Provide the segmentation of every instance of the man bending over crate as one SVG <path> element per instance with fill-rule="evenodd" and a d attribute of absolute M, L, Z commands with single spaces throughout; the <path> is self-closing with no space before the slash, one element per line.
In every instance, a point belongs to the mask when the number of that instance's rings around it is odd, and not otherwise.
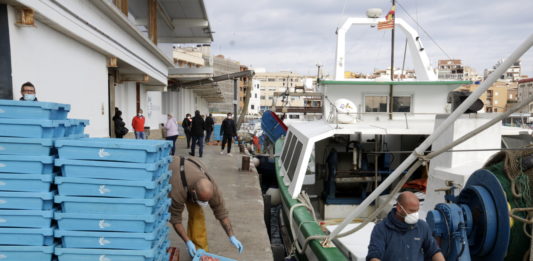
<path fill-rule="evenodd" d="M 170 222 L 179 236 L 183 239 L 187 246 L 189 254 L 194 257 L 197 247 L 208 251 L 207 234 L 203 209 L 208 206 L 213 210 L 214 216 L 218 219 L 229 238 L 230 241 L 241 254 L 244 248 L 241 242 L 235 237 L 221 193 L 217 186 L 206 171 L 206 167 L 201 162 L 191 159 L 176 156 L 170 166 L 172 172 L 172 176 L 170 181 L 172 188 L 170 195 L 172 199 L 172 204 L 170 208 L 171 217 Z M 185 231 L 182 221 L 182 212 L 186 206 L 189 218 L 188 219 L 187 231 Z"/>

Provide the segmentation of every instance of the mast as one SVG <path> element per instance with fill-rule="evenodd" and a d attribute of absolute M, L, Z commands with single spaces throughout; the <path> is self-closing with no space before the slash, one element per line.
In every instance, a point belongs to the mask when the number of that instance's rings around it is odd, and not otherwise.
<path fill-rule="evenodd" d="M 393 100 L 393 89 L 394 73 L 394 49 L 395 29 L 395 12 L 396 11 L 392 12 L 392 22 L 393 24 L 391 34 L 391 83 L 389 86 L 389 106 L 388 110 L 389 114 L 389 120 L 392 120 Z M 396 7 L 395 6 L 395 0 L 392 0 L 392 8 Z"/>

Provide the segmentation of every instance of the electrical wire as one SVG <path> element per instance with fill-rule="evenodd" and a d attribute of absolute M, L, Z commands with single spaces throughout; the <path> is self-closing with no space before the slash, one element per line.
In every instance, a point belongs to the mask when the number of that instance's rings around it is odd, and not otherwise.
<path fill-rule="evenodd" d="M 400 7 L 413 22 L 422 30 L 435 45 L 444 53 L 447 58 L 451 60 L 452 59 L 447 53 L 432 37 L 424 28 L 423 26 L 418 23 L 418 21 L 413 18 L 409 13 L 401 4 L 399 1 L 396 1 L 396 2 Z"/>

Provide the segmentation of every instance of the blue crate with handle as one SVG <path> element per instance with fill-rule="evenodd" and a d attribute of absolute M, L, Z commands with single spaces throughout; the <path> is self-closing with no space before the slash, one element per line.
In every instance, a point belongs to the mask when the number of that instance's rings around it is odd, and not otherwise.
<path fill-rule="evenodd" d="M 48 102 L 25 101 L 9 100 L 0 100 L 0 118 L 19 119 L 39 119 L 58 120 L 62 120 L 66 119 L 71 107 L 69 104 L 64 104 Z"/>
<path fill-rule="evenodd" d="M 0 245 L 14 245 L 37 246 L 48 246 L 53 245 L 54 239 L 54 228 L 0 228 Z"/>
<path fill-rule="evenodd" d="M 49 192 L 54 179 L 55 174 L 16 174 L 0 173 L 0 191 L 7 191 L 30 192 Z"/>
<path fill-rule="evenodd" d="M 0 155 L 13 155 L 36 156 L 48 156 L 52 154 L 53 142 L 55 141 L 52 139 L 26 138 L 20 138 L 0 137 Z"/>
<path fill-rule="evenodd" d="M 225 257 L 220 256 L 209 253 L 202 249 L 198 249 L 195 256 L 193 257 L 192 261 L 200 261 L 203 256 L 208 256 L 216 258 L 221 261 L 238 261 L 236 260 Z"/>
<path fill-rule="evenodd" d="M 53 172 L 54 164 L 54 156 L 36 156 L 14 155 L 0 155 L 0 173 L 10 173 L 15 174 L 19 173 L 34 174 L 50 174 Z"/>
<path fill-rule="evenodd" d="M 48 246 L 24 246 L 6 245 L 2 245 L 0 248 L 0 256 L 2 257 L 2 261 L 47 261 L 51 261 L 55 246 L 54 245 Z"/>
<path fill-rule="evenodd" d="M 4 119 L 0 118 L 0 137 L 10 137 L 33 138 L 60 138 L 64 137 L 66 128 L 70 126 L 70 122 L 67 120 L 53 120 L 31 119 Z"/>
<path fill-rule="evenodd" d="M 34 210 L 48 210 L 52 209 L 55 192 L 53 191 L 48 192 L 0 192 L 0 209 L 11 209 Z"/>
<path fill-rule="evenodd" d="M 1 227 L 31 228 L 50 228 L 54 214 L 54 210 L 13 210 L 0 210 L 0 223 Z"/>

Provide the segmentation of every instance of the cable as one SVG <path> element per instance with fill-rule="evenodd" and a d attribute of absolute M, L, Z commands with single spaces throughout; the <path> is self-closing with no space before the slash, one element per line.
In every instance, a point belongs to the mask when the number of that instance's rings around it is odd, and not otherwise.
<path fill-rule="evenodd" d="M 403 6 L 398 2 L 400 1 L 396 1 L 396 2 L 400 7 L 412 21 L 416 23 L 416 24 L 428 37 L 446 56 L 447 58 L 451 60 L 452 59 L 444 50 L 431 36 L 418 22 L 418 21 L 413 18 Z"/>

